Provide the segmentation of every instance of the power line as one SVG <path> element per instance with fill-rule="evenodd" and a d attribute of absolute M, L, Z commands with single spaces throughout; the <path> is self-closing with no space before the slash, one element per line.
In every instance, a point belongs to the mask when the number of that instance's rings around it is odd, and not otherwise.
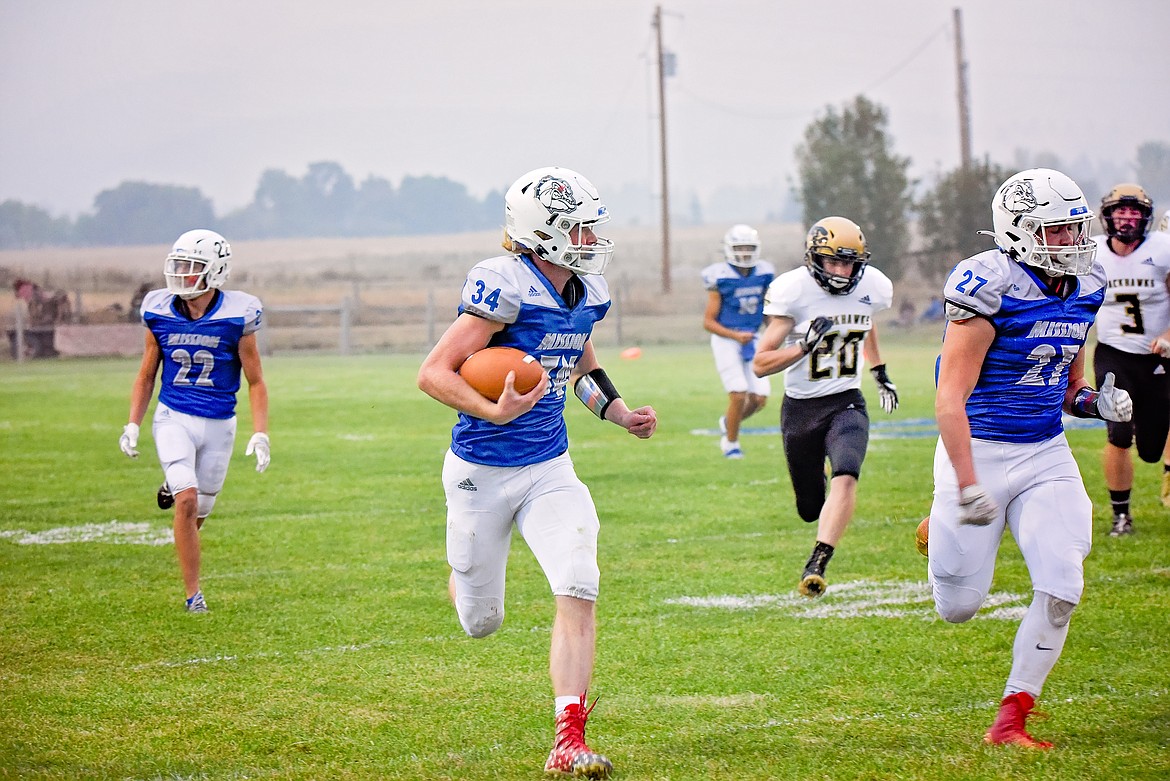
<path fill-rule="evenodd" d="M 902 70 L 907 66 L 915 59 L 938 37 L 949 30 L 950 25 L 945 23 L 931 34 L 912 54 L 893 69 L 863 90 L 862 94 L 867 93 L 884 83 Z"/>
<path fill-rule="evenodd" d="M 696 102 L 730 115 L 746 118 L 769 120 L 785 120 L 800 119 L 813 116 L 821 107 L 815 109 L 779 112 L 771 111 L 755 111 L 732 106 L 705 97 L 687 89 L 683 84 L 675 83 L 673 87 L 675 91 L 683 93 Z M 885 74 L 861 91 L 861 95 L 867 93 L 880 86 L 902 71 L 921 55 L 937 38 L 949 31 L 950 27 L 949 23 L 945 23 L 929 34 L 925 40 L 906 58 Z"/>

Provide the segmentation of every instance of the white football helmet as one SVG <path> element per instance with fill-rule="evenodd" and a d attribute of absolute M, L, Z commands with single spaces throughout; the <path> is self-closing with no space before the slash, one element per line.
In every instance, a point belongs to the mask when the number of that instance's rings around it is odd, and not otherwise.
<path fill-rule="evenodd" d="M 218 233 L 203 228 L 184 233 L 177 239 L 165 261 L 164 272 L 168 290 L 183 299 L 193 299 L 212 289 L 220 288 L 228 278 L 231 253 L 230 244 Z"/>
<path fill-rule="evenodd" d="M 729 229 L 725 235 L 723 242 L 723 250 L 725 259 L 730 265 L 741 268 L 753 268 L 759 260 L 760 246 L 758 231 L 745 224 L 736 224 Z"/>
<path fill-rule="evenodd" d="M 1085 275 L 1091 270 L 1097 246 L 1090 238 L 1090 227 L 1094 217 L 1080 188 L 1067 175 L 1051 169 L 1038 168 L 1022 171 L 1008 178 L 998 189 L 992 200 L 993 235 L 1000 249 L 1019 262 L 1041 269 L 1052 275 Z M 1049 245 L 1045 238 L 1044 228 L 1068 225 L 1073 231 L 1073 243 L 1069 245 Z"/>
<path fill-rule="evenodd" d="M 579 173 L 566 168 L 544 167 L 525 173 L 510 187 L 505 196 L 505 231 L 508 238 L 541 259 L 579 274 L 600 274 L 604 272 L 613 254 L 614 245 L 612 240 L 595 235 L 594 229 L 609 220 L 608 211 L 591 182 Z"/>

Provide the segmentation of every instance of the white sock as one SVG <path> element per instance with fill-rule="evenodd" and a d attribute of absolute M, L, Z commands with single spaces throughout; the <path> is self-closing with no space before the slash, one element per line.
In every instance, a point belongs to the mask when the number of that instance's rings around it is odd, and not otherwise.
<path fill-rule="evenodd" d="M 565 710 L 569 704 L 580 704 L 580 697 L 578 696 L 566 695 L 568 696 L 555 696 L 555 713 L 559 714 Z"/>
<path fill-rule="evenodd" d="M 1059 628 L 1052 626 L 1046 614 L 1048 595 L 1042 592 L 1035 592 L 1033 601 L 1020 624 L 1013 646 L 1013 665 L 1007 682 L 1004 697 L 1023 690 L 1038 698 L 1047 677 L 1060 657 L 1068 632 L 1069 624 Z"/>

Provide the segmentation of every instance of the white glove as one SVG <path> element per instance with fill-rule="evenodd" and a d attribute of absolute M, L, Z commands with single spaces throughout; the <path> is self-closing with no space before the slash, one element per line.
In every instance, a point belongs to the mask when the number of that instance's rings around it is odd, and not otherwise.
<path fill-rule="evenodd" d="M 886 414 L 891 414 L 898 408 L 898 397 L 895 384 L 889 379 L 885 363 L 871 368 L 871 373 L 877 383 L 881 407 Z"/>
<path fill-rule="evenodd" d="M 810 322 L 805 335 L 797 340 L 797 344 L 803 353 L 807 354 L 814 351 L 832 327 L 832 322 L 830 318 L 823 316 L 819 316 Z"/>
<path fill-rule="evenodd" d="M 267 433 L 255 432 L 248 442 L 246 448 L 245 455 L 248 456 L 255 454 L 257 460 L 256 467 L 256 471 L 261 473 L 265 471 L 270 462 L 270 442 Z"/>
<path fill-rule="evenodd" d="M 959 499 L 959 522 L 964 525 L 970 525 L 985 526 L 993 522 L 999 516 L 999 510 L 996 504 L 978 484 L 974 484 L 961 489 Z"/>
<path fill-rule="evenodd" d="M 136 450 L 140 429 L 139 425 L 129 421 L 124 427 L 123 432 L 119 440 L 119 446 L 122 452 L 127 456 L 133 458 L 137 458 L 140 453 Z"/>
<path fill-rule="evenodd" d="M 1155 338 L 1151 344 L 1150 351 L 1166 359 L 1170 359 L 1170 342 L 1161 338 Z"/>
<path fill-rule="evenodd" d="M 1097 406 L 1098 413 L 1102 419 L 1115 422 L 1128 422 L 1132 416 L 1133 406 L 1131 398 L 1127 391 L 1115 387 L 1115 376 L 1113 372 L 1108 372 L 1101 387 L 1098 391 Z"/>

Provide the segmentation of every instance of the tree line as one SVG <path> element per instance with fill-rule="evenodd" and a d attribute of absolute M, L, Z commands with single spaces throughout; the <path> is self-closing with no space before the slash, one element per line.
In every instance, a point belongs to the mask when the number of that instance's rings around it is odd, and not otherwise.
<path fill-rule="evenodd" d="M 127 181 L 94 197 L 94 211 L 74 219 L 54 217 L 41 208 L 13 200 L 0 203 L 0 249 L 24 249 L 42 246 L 101 246 L 167 243 L 193 225 L 211 227 L 235 240 L 304 237 L 359 237 L 460 232 L 495 228 L 500 224 L 503 193 L 495 190 L 479 200 L 471 196 L 464 185 L 441 176 L 406 177 L 397 189 L 387 179 L 371 176 L 359 184 L 337 162 L 312 163 L 302 178 L 274 169 L 263 172 L 251 204 L 217 218 L 210 201 L 198 188 Z M 1117 182 L 1085 182 L 1049 154 L 1007 166 L 988 160 L 936 174 L 932 183 L 926 186 L 908 176 L 912 158 L 894 153 L 885 109 L 861 95 L 840 107 L 829 106 L 808 125 L 795 151 L 796 171 L 789 185 L 806 225 L 831 214 L 849 217 L 863 227 L 873 255 L 894 278 L 918 271 L 910 254 L 912 225 L 917 225 L 922 251 L 947 264 L 992 246 L 978 231 L 990 227 L 990 202 L 998 185 L 1020 168 L 1040 166 L 1062 169 L 1078 180 L 1093 208 L 1103 192 Z M 1136 160 L 1129 166 L 1157 204 L 1170 197 L 1170 143 L 1148 142 L 1138 147 Z"/>
<path fill-rule="evenodd" d="M 42 208 L 10 199 L 0 204 L 0 249 L 24 249 L 42 246 L 123 246 L 169 242 L 193 225 L 215 229 L 234 240 L 309 237 L 357 237 L 473 231 L 499 226 L 503 192 L 491 192 L 480 201 L 469 194 L 465 186 L 441 176 L 406 177 L 397 189 L 387 179 L 371 176 L 359 184 L 336 162 L 312 163 L 300 179 L 273 168 L 263 172 L 250 205 L 217 217 L 211 202 L 198 188 L 128 181 L 95 196 L 93 213 L 82 214 L 75 220 L 53 217 Z"/>

